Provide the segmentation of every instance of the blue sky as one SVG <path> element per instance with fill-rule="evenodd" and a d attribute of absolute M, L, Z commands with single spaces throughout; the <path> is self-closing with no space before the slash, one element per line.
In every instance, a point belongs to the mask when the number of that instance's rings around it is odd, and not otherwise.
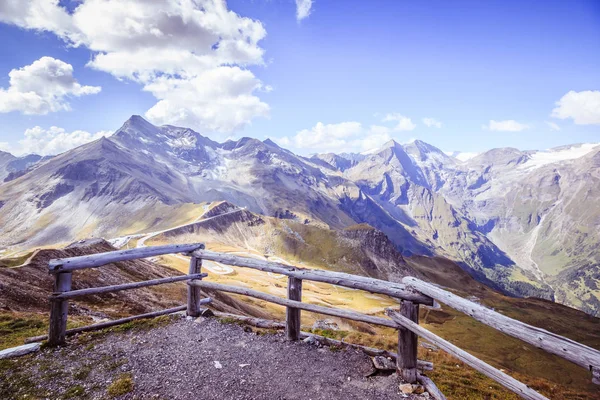
<path fill-rule="evenodd" d="M 270 137 L 303 155 L 319 151 L 363 151 L 390 138 L 403 142 L 416 137 L 447 151 L 479 152 L 494 147 L 510 146 L 526 149 L 540 149 L 577 142 L 600 142 L 600 1 L 349 1 L 302 0 L 311 12 L 299 20 L 297 5 L 293 0 L 231 0 L 225 6 L 240 17 L 213 28 L 225 39 L 233 27 L 241 26 L 245 34 L 230 41 L 249 45 L 240 52 L 228 52 L 224 41 L 218 45 L 224 54 L 216 56 L 194 41 L 203 42 L 204 27 L 200 21 L 192 35 L 177 29 L 172 42 L 149 43 L 145 36 L 110 37 L 84 19 L 99 15 L 96 0 L 85 0 L 74 24 L 69 21 L 79 3 L 63 0 L 56 7 L 67 7 L 38 21 L 29 12 L 50 0 L 9 1 L 9 6 L 0 6 L 1 53 L 0 62 L 0 148 L 17 152 L 57 152 L 115 130 L 132 114 L 144 115 L 153 122 L 189 126 L 216 140 L 239 136 Z M 68 85 L 79 84 L 89 89 L 61 86 L 48 95 L 54 83 L 44 80 L 37 86 L 10 91 L 9 71 L 32 65 L 43 57 L 49 57 L 22 73 L 27 83 L 30 76 L 71 65 Z M 116 25 L 126 17 L 114 3 L 102 23 Z M 34 109 L 21 92 L 38 91 L 44 105 Z M 150 27 L 160 26 L 161 7 L 148 11 Z M 163 0 L 156 2 L 177 11 L 177 7 L 192 0 Z M 187 57 L 205 52 L 208 64 Z M 130 53 L 145 46 L 150 50 L 134 57 Z M 99 61 L 98 54 L 115 55 L 112 59 Z M 429 128 L 422 120 L 432 118 Z M 143 58 L 143 66 L 134 65 Z"/>

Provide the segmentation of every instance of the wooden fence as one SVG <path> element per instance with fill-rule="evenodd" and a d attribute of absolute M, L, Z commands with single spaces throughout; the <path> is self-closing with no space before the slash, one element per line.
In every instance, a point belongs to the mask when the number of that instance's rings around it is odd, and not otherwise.
<path fill-rule="evenodd" d="M 297 340 L 308 335 L 301 331 L 300 320 L 301 310 L 384 326 L 398 329 L 398 354 L 354 345 L 373 355 L 379 354 L 395 356 L 398 374 L 407 382 L 412 383 L 419 381 L 426 386 L 435 399 L 445 398 L 427 377 L 419 372 L 432 368 L 432 364 L 417 359 L 418 336 L 424 338 L 525 399 L 547 399 L 540 394 L 522 383 L 418 325 L 419 305 L 432 306 L 436 300 L 464 313 L 489 326 L 541 349 L 564 358 L 586 369 L 595 384 L 600 384 L 600 352 L 589 347 L 548 331 L 522 323 L 428 283 L 412 277 L 404 278 L 402 284 L 377 279 L 337 272 L 299 268 L 279 263 L 242 257 L 205 250 L 203 244 L 188 244 L 147 247 L 62 259 L 50 260 L 49 271 L 55 275 L 55 289 L 50 298 L 51 308 L 49 332 L 47 336 L 33 338 L 29 341 L 47 339 L 50 346 L 63 345 L 67 335 L 108 327 L 141 318 L 146 318 L 186 310 L 189 316 L 196 317 L 200 315 L 203 305 L 211 302 L 210 298 L 201 298 L 201 289 L 218 291 L 248 296 L 284 306 L 286 310 L 285 332 L 288 340 Z M 105 293 L 176 282 L 188 281 L 187 305 L 69 330 L 66 329 L 69 299 L 81 296 Z M 115 262 L 169 254 L 182 253 L 191 257 L 188 275 L 88 289 L 71 290 L 72 272 L 79 269 L 94 268 Z M 387 309 L 386 314 L 389 318 L 375 316 L 338 308 L 302 303 L 302 284 L 304 280 L 327 283 L 389 296 L 399 300 L 400 310 Z M 201 272 L 202 260 L 208 260 L 225 264 L 288 276 L 287 299 L 242 287 L 214 283 L 201 280 L 208 275 Z M 320 338 L 331 343 L 337 342 L 331 339 Z"/>

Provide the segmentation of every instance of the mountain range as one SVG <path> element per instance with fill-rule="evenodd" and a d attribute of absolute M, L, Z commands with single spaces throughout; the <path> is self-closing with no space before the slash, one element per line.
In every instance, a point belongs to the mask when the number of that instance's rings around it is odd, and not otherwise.
<path fill-rule="evenodd" d="M 249 138 L 218 143 L 190 129 L 171 126 L 156 126 L 138 116 L 133 116 L 109 138 L 103 138 L 52 157 L 27 156 L 19 158 L 0 152 L 0 249 L 6 247 L 23 249 L 60 243 L 91 236 L 111 237 L 172 227 L 197 212 L 200 203 L 223 200 L 259 214 L 289 218 L 335 231 L 358 224 L 367 224 L 382 232 L 403 256 L 441 256 L 455 261 L 479 281 L 509 294 L 550 299 L 600 316 L 600 252 L 596 250 L 600 234 L 599 180 L 600 146 L 591 144 L 570 145 L 545 151 L 523 151 L 512 148 L 494 149 L 467 159 L 458 159 L 420 140 L 402 145 L 393 141 L 367 154 L 320 154 L 302 158 L 272 141 Z"/>

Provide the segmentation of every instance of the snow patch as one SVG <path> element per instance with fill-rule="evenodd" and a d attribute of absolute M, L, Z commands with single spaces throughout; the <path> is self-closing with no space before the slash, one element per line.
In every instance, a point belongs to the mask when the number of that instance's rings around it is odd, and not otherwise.
<path fill-rule="evenodd" d="M 590 153 L 595 149 L 600 149 L 600 144 L 596 143 L 586 143 L 588 144 L 575 145 L 567 147 L 563 147 L 556 149 L 551 149 L 544 151 L 540 151 L 532 153 L 529 160 L 520 166 L 521 169 L 533 169 L 541 167 L 548 164 L 580 158 Z"/>
<path fill-rule="evenodd" d="M 462 162 L 465 162 L 477 156 L 482 153 L 472 152 L 463 152 L 455 151 L 451 152 L 447 151 L 444 153 Z"/>

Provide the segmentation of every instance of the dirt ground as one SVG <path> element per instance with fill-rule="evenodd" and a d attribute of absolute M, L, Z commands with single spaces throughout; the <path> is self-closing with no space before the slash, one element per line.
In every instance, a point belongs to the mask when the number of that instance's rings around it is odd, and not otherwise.
<path fill-rule="evenodd" d="M 0 397 L 10 399 L 36 398 L 63 399 L 73 398 L 102 399 L 111 398 L 132 399 L 349 399 L 412 398 L 399 393 L 396 375 L 367 377 L 373 372 L 371 359 L 358 350 L 319 348 L 308 343 L 287 341 L 281 333 L 258 333 L 238 325 L 219 322 L 216 318 L 200 318 L 196 320 L 175 317 L 149 328 L 123 329 L 104 334 L 84 336 L 71 340 L 68 346 L 60 349 L 45 349 L 34 355 L 14 360 L 4 360 L 0 369 Z"/>

